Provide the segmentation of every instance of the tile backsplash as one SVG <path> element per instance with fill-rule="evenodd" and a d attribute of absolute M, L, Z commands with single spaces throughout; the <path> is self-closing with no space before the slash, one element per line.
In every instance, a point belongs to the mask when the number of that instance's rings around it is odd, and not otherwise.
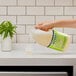
<path fill-rule="evenodd" d="M 61 20 L 76 19 L 76 0 L 0 0 L 0 22 L 2 22 L 4 20 L 10 20 L 12 23 L 17 25 L 17 34 L 14 36 L 13 41 L 13 42 L 18 43 L 32 43 L 36 42 L 32 39 L 31 32 L 31 31 L 35 24 L 36 24 L 43 21 L 50 20 L 48 21 Z M 54 28 L 57 29 L 59 31 L 69 34 L 71 37 L 71 43 L 76 43 L 76 29 L 68 28 Z"/>

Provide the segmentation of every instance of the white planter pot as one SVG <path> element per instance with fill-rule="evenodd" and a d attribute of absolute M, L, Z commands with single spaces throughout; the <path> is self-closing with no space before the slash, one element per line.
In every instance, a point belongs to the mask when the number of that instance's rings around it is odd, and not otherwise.
<path fill-rule="evenodd" d="M 10 37 L 8 37 L 4 39 L 2 37 L 1 44 L 1 50 L 7 52 L 12 50 L 12 41 Z"/>

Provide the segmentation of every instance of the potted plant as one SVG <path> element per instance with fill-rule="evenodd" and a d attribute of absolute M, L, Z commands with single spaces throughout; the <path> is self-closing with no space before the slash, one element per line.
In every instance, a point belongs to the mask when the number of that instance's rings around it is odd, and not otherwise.
<path fill-rule="evenodd" d="M 9 21 L 3 21 L 0 25 L 0 30 L 1 40 L 2 38 L 1 43 L 1 50 L 4 51 L 11 51 L 12 49 L 12 39 L 14 35 L 16 32 L 16 26 L 14 25 Z"/>

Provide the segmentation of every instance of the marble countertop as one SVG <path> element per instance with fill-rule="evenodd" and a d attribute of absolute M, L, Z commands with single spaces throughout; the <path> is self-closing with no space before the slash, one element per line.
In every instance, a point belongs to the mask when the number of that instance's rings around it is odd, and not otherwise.
<path fill-rule="evenodd" d="M 0 66 L 9 66 L 13 65 L 20 66 L 31 66 L 29 65 L 33 66 L 37 66 L 38 64 L 38 66 L 45 65 L 43 66 L 48 65 L 50 66 L 51 65 L 57 65 L 55 66 L 59 65 L 57 66 L 64 65 L 72 65 L 70 66 L 75 65 L 76 65 L 76 44 L 71 44 L 67 50 L 63 53 L 61 53 L 57 51 L 43 46 L 36 44 L 13 44 L 13 50 L 12 50 L 9 52 L 2 52 L 0 49 Z M 1 50 L 1 46 L 0 48 Z"/>
<path fill-rule="evenodd" d="M 33 43 L 29 44 L 13 44 L 12 50 L 9 52 L 2 52 L 0 49 L 0 58 L 76 58 L 76 44 L 70 44 L 69 48 L 63 52 L 60 52 L 49 48 L 36 44 L 31 44 Z M 0 48 L 1 50 L 1 46 Z"/>

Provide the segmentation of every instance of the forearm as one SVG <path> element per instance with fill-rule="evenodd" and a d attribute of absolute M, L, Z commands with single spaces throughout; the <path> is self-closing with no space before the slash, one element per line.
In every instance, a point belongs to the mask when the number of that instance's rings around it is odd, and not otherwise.
<path fill-rule="evenodd" d="M 65 28 L 63 27 L 70 28 L 76 28 L 76 20 L 64 20 L 62 21 L 57 21 L 53 23 L 53 26 L 56 27 L 62 27 Z"/>

